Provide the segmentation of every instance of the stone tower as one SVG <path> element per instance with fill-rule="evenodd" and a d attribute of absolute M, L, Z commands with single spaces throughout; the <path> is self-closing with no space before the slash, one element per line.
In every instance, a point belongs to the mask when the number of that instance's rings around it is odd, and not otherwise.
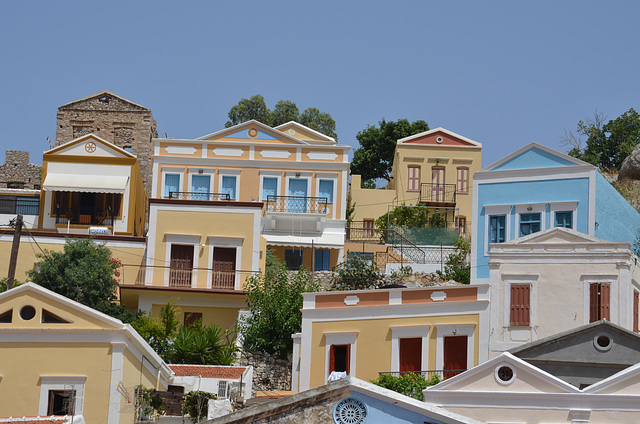
<path fill-rule="evenodd" d="M 29 151 L 7 150 L 6 155 L 5 164 L 0 165 L 0 188 L 35 189 L 40 189 L 41 181 L 41 167 L 35 164 L 29 163 Z"/>
<path fill-rule="evenodd" d="M 151 110 L 107 91 L 102 91 L 87 97 L 71 102 L 59 107 L 57 113 L 56 146 L 60 145 L 87 134 L 92 133 L 136 155 L 138 159 L 147 196 L 151 195 L 152 181 L 152 159 L 153 151 L 152 138 L 156 136 L 156 122 L 153 118 Z"/>

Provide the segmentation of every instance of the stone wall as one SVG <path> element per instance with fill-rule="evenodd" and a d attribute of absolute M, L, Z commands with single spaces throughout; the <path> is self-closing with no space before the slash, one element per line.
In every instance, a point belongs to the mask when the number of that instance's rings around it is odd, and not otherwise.
<path fill-rule="evenodd" d="M 267 353 L 257 352 L 252 353 L 244 351 L 243 356 L 238 365 L 243 366 L 252 365 L 254 369 L 253 374 L 253 390 L 252 397 L 255 397 L 256 391 L 291 390 L 291 373 L 292 363 L 290 358 L 285 359 L 281 359 Z"/>
<path fill-rule="evenodd" d="M 124 149 L 137 156 L 147 196 L 151 196 L 152 180 L 152 159 L 153 151 L 152 138 L 156 136 L 156 123 L 150 110 L 106 91 L 86 98 L 69 103 L 58 108 L 56 134 L 56 145 L 60 145 L 87 134 L 92 133 Z"/>
<path fill-rule="evenodd" d="M 41 185 L 41 167 L 35 164 L 29 163 L 29 152 L 16 150 L 7 150 L 5 156 L 5 164 L 0 165 L 0 188 L 36 189 L 40 189 Z"/>

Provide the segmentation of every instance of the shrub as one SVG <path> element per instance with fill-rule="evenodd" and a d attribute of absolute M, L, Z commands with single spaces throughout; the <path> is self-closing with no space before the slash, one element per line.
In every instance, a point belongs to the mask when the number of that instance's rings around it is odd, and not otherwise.
<path fill-rule="evenodd" d="M 371 382 L 377 385 L 397 392 L 421 401 L 424 401 L 423 390 L 430 386 L 437 384 L 441 381 L 438 375 L 434 375 L 431 379 L 426 380 L 423 375 L 414 373 L 404 373 L 399 376 L 395 376 L 388 374 L 382 374 L 375 380 L 371 380 Z"/>
<path fill-rule="evenodd" d="M 355 254 L 346 262 L 338 265 L 337 270 L 333 278 L 333 285 L 335 290 L 354 290 L 375 288 L 379 286 L 382 280 L 380 273 L 376 266 L 372 262 L 362 255 Z"/>

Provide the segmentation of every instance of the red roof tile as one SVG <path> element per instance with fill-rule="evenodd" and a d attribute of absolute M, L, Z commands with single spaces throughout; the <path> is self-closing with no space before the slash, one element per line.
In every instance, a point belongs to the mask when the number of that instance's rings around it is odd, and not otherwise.
<path fill-rule="evenodd" d="M 169 366 L 175 374 L 177 376 L 199 376 L 205 378 L 232 379 L 239 379 L 245 371 L 246 367 L 221 366 L 201 365 L 178 365 L 170 364 Z"/>
<path fill-rule="evenodd" d="M 9 423 L 32 424 L 67 424 L 72 422 L 72 418 L 83 418 L 78 416 L 74 417 L 68 416 L 45 416 L 43 417 L 8 417 L 0 418 L 0 423 Z M 80 422 L 84 422 L 83 420 Z"/>

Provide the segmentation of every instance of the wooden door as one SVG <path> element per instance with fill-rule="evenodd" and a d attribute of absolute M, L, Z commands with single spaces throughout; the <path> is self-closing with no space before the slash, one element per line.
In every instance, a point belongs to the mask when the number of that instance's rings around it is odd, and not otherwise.
<path fill-rule="evenodd" d="M 432 170 L 432 202 L 444 202 L 444 192 L 445 168 L 437 168 L 433 167 Z"/>
<path fill-rule="evenodd" d="M 399 372 L 418 372 L 422 371 L 422 337 L 416 338 L 403 338 L 399 339 L 399 355 L 400 359 L 399 368 Z"/>
<path fill-rule="evenodd" d="M 228 288 L 233 289 L 235 285 L 236 257 L 236 248 L 232 248 L 214 247 L 213 260 L 213 274 L 212 287 L 217 288 Z"/>
<path fill-rule="evenodd" d="M 169 285 L 173 287 L 191 287 L 191 277 L 193 265 L 193 255 L 194 247 L 190 245 L 179 245 L 173 244 L 171 248 L 170 277 Z"/>
<path fill-rule="evenodd" d="M 468 336 L 465 335 L 461 336 L 448 336 L 444 337 L 444 370 L 443 375 L 445 379 L 452 377 L 467 369 L 467 348 Z"/>

